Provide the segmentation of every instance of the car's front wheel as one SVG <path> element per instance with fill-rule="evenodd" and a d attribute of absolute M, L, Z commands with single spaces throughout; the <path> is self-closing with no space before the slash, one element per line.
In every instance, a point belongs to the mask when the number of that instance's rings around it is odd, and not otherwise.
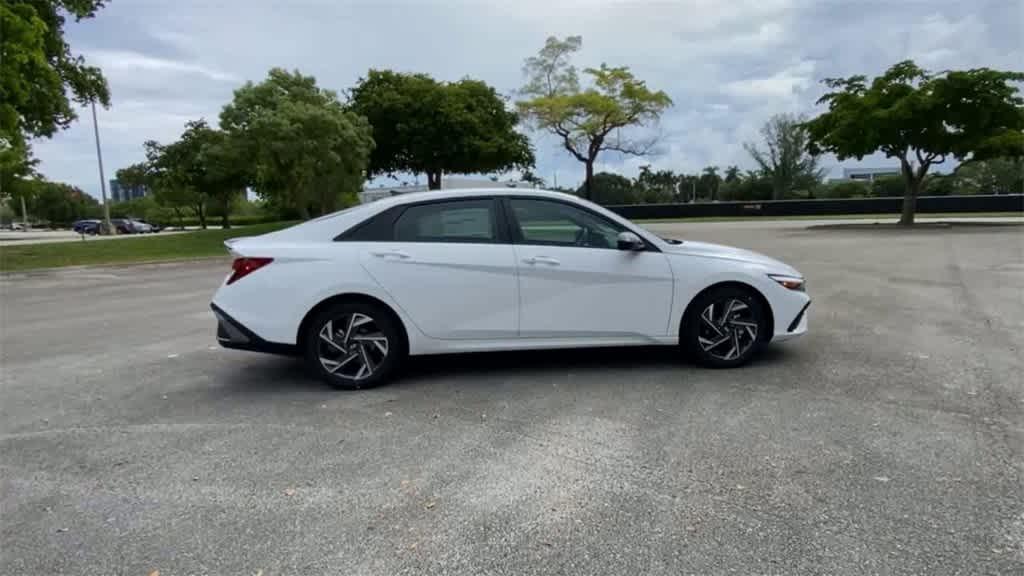
<path fill-rule="evenodd" d="M 682 344 L 698 362 L 707 366 L 725 368 L 739 366 L 749 361 L 760 349 L 767 340 L 769 323 L 767 314 L 771 313 L 750 290 L 734 286 L 722 286 L 702 294 L 692 304 L 681 335 Z"/>
<path fill-rule="evenodd" d="M 391 313 L 379 306 L 363 302 L 347 302 L 333 305 L 322 311 L 307 325 L 304 341 L 306 362 L 312 370 L 332 386 L 343 389 L 357 389 L 373 387 L 382 383 L 392 376 L 405 356 L 406 351 L 399 326 Z"/>

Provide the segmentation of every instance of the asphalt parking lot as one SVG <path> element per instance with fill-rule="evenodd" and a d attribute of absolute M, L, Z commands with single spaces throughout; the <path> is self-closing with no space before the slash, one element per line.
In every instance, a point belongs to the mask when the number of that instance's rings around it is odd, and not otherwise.
<path fill-rule="evenodd" d="M 672 349 L 627 349 L 437 357 L 417 360 L 402 380 L 383 388 L 352 393 L 334 391 L 307 377 L 295 361 L 217 348 L 207 302 L 227 270 L 227 261 L 42 272 L 1 277 L 0 573 L 13 575 L 102 574 L 218 575 L 349 574 L 1024 574 L 1024 227 L 905 230 L 814 229 L 796 221 L 785 227 L 737 223 L 650 225 L 659 232 L 760 250 L 797 266 L 808 278 L 813 299 L 808 337 L 770 348 L 759 361 L 741 370 L 713 371 L 685 364 Z"/>

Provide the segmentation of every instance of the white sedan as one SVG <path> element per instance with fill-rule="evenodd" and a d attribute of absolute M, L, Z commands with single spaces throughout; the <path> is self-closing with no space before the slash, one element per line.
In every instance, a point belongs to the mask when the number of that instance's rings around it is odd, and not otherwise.
<path fill-rule="evenodd" d="M 332 385 L 348 389 L 371 387 L 393 376 L 408 355 L 482 351 L 640 345 L 679 345 L 701 364 L 731 368 L 747 362 L 766 343 L 785 340 L 806 333 L 808 298 L 801 273 L 784 263 L 750 251 L 707 243 L 664 239 L 595 204 L 567 194 L 523 189 L 482 189 L 409 194 L 362 205 L 272 233 L 227 241 L 234 258 L 232 271 L 214 296 L 212 307 L 219 322 L 217 338 L 224 347 L 304 356 L 310 368 Z"/>

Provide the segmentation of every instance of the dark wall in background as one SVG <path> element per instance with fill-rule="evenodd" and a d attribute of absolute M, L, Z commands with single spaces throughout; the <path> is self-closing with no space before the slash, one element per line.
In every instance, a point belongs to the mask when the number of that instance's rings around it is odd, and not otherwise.
<path fill-rule="evenodd" d="M 674 204 L 652 204 L 608 206 L 607 208 L 627 218 L 634 219 L 645 219 L 707 217 L 821 215 L 887 214 L 899 215 L 902 207 L 902 198 L 898 197 L 880 198 L 830 199 Z M 1024 212 L 1024 195 L 933 196 L 918 197 L 916 213 Z"/>

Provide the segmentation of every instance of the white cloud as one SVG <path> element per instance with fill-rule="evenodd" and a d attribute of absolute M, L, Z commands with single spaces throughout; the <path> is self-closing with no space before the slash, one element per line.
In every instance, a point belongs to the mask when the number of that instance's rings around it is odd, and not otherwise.
<path fill-rule="evenodd" d="M 231 74 L 209 67 L 192 62 L 178 61 L 149 56 L 133 51 L 96 50 L 85 53 L 87 59 L 99 66 L 106 72 L 112 74 L 124 73 L 135 74 L 158 74 L 165 78 L 181 75 L 196 75 L 206 79 L 221 82 L 237 82 L 238 78 Z"/>
<path fill-rule="evenodd" d="M 813 83 L 815 65 L 814 61 L 802 61 L 797 64 L 778 71 L 768 76 L 760 77 L 754 77 L 730 82 L 723 86 L 722 91 L 729 95 L 744 98 L 788 98 L 810 87 Z"/>

